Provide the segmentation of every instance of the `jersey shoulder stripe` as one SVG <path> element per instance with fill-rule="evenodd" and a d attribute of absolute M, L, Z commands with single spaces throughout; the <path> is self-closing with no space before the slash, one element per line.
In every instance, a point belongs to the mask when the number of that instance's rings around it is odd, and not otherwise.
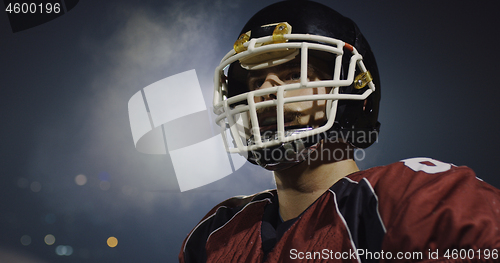
<path fill-rule="evenodd" d="M 268 200 L 276 194 L 276 190 L 269 190 L 261 192 L 248 196 L 238 196 L 230 198 L 220 203 L 210 210 L 210 212 L 198 223 L 185 240 L 183 246 L 181 253 L 184 254 L 182 258 L 183 258 L 185 262 L 206 262 L 206 255 L 205 246 L 210 236 L 218 230 L 220 229 L 239 213 L 252 204 Z"/>
<path fill-rule="evenodd" d="M 336 201 L 335 205 L 339 215 L 346 226 L 355 249 L 360 249 L 372 252 L 377 252 L 381 251 L 381 246 L 386 230 L 381 218 L 378 210 L 379 206 L 378 202 L 378 198 L 370 184 L 365 178 L 358 182 L 346 177 L 334 184 L 329 190 L 333 194 Z M 361 255 L 361 262 L 370 262 L 372 261 Z"/>

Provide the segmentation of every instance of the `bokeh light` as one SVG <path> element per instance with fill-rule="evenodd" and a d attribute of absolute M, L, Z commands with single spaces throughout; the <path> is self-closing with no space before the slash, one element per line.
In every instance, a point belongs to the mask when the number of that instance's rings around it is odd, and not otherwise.
<path fill-rule="evenodd" d="M 101 172 L 100 172 L 98 176 L 101 181 L 110 181 L 110 174 L 104 171 L 103 171 Z"/>
<path fill-rule="evenodd" d="M 75 183 L 80 186 L 82 186 L 86 184 L 87 182 L 87 177 L 85 175 L 81 174 L 80 174 L 75 177 Z"/>
<path fill-rule="evenodd" d="M 56 247 L 56 254 L 60 256 L 68 256 L 72 255 L 73 251 L 73 248 L 70 246 L 60 245 Z"/>
<path fill-rule="evenodd" d="M 31 237 L 28 235 L 23 235 L 20 240 L 22 245 L 27 246 L 31 244 Z"/>
<path fill-rule="evenodd" d="M 38 192 L 40 191 L 42 187 L 41 183 L 35 181 L 30 184 L 30 189 L 34 192 Z"/>
<path fill-rule="evenodd" d="M 117 238 L 112 236 L 113 237 L 109 237 L 107 240 L 107 245 L 112 248 L 117 246 L 118 242 Z"/>
<path fill-rule="evenodd" d="M 55 237 L 51 234 L 47 234 L 44 239 L 44 242 L 48 245 L 53 245 L 55 242 Z"/>
<path fill-rule="evenodd" d="M 104 191 L 109 190 L 111 186 L 110 182 L 105 181 L 101 181 L 99 185 L 100 189 Z"/>

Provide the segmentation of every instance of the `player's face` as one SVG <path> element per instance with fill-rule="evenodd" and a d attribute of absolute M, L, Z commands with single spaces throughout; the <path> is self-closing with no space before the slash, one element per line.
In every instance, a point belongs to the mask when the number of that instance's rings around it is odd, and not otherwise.
<path fill-rule="evenodd" d="M 300 57 L 287 63 L 266 69 L 250 71 L 247 79 L 247 83 L 249 90 L 265 89 L 271 87 L 300 82 Z M 327 101 L 321 100 L 315 101 L 307 101 L 284 104 L 284 112 L 285 128 L 290 127 L 310 127 L 315 128 L 323 125 L 326 121 L 326 115 L 325 110 Z M 276 130 L 276 107 L 258 108 L 257 113 L 259 124 L 261 131 Z M 313 88 L 293 90 L 284 92 L 284 98 L 299 96 L 317 94 L 327 94 L 331 88 L 320 87 L 318 88 Z M 321 66 L 321 62 L 310 59 L 308 70 L 308 80 L 313 81 L 327 78 L 327 74 L 320 70 Z M 255 102 L 259 102 L 276 99 L 276 94 L 270 94 L 254 98 Z"/>

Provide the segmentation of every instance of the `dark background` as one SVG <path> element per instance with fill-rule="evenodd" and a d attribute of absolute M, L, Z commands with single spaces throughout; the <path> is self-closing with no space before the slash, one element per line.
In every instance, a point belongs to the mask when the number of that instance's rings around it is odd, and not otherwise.
<path fill-rule="evenodd" d="M 127 103 L 134 93 L 157 80 L 195 68 L 207 103 L 210 107 L 213 70 L 225 53 L 229 51 L 244 23 L 257 11 L 273 1 L 176 1 L 90 0 L 80 2 L 69 12 L 47 23 L 13 34 L 3 5 L 0 15 L 0 115 L 1 119 L 0 184 L 0 262 L 176 262 L 182 240 L 208 210 L 223 199 L 240 194 L 248 194 L 274 187 L 271 174 L 249 164 L 224 179 L 197 189 L 180 193 L 169 155 L 146 155 L 135 151 L 129 125 Z M 321 1 L 354 20 L 369 40 L 378 62 L 382 81 L 381 132 L 380 141 L 366 151 L 366 159 L 358 164 L 362 169 L 391 163 L 406 158 L 423 156 L 474 168 L 478 177 L 499 188 L 496 164 L 500 159 L 499 118 L 499 20 L 495 1 L 348 1 Z M 111 235 L 118 239 L 118 247 L 109 248 L 105 242 Z M 49 234 L 55 237 L 54 245 L 45 244 L 44 237 Z M 79 176 L 88 180 L 79 186 L 74 179 Z"/>

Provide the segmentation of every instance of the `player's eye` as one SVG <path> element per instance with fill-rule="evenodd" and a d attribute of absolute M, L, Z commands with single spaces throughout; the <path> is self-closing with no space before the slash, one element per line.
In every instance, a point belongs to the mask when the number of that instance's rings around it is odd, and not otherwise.
<path fill-rule="evenodd" d="M 254 86 L 255 88 L 259 88 L 262 87 L 263 83 L 264 85 L 264 81 L 263 79 L 259 79 L 254 82 Z"/>
<path fill-rule="evenodd" d="M 297 81 L 300 80 L 300 72 L 294 72 L 290 74 L 289 74 L 287 78 L 287 80 L 293 81 Z"/>

